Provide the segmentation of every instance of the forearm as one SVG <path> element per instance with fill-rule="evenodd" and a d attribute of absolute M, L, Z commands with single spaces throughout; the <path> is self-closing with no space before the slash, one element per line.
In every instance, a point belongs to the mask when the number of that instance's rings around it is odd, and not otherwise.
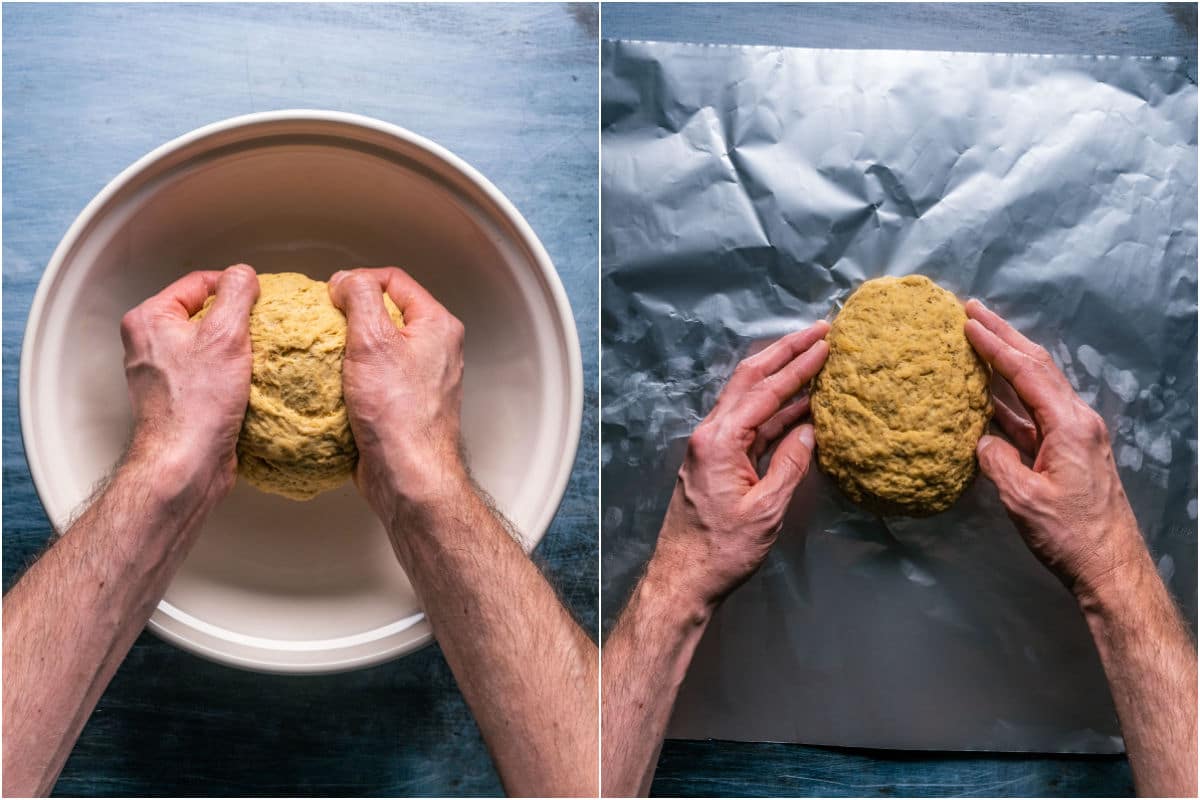
<path fill-rule="evenodd" d="M 204 491 L 196 487 L 172 465 L 135 456 L 122 465 L 96 501 L 5 596 L 3 614 L 4 642 L 4 794 L 11 796 L 48 794 L 95 704 L 151 614 L 187 550 L 205 508 Z"/>
<path fill-rule="evenodd" d="M 1138 793 L 1144 796 L 1197 796 L 1197 665 L 1195 644 L 1147 552 L 1142 548 L 1136 558 L 1109 576 L 1101 589 L 1081 594 L 1080 603 L 1100 655 L 1110 685 Z"/>
<path fill-rule="evenodd" d="M 713 609 L 680 589 L 670 566 L 656 553 L 605 645 L 603 661 L 603 795 L 607 797 L 643 796 L 648 793 L 669 719 L 680 687 Z"/>
<path fill-rule="evenodd" d="M 481 730 L 508 793 L 514 795 L 595 795 L 598 779 L 597 648 L 563 608 L 553 590 L 490 507 L 465 483 L 435 501 L 402 509 L 390 526 L 396 551 L 418 593 L 438 641 Z"/>

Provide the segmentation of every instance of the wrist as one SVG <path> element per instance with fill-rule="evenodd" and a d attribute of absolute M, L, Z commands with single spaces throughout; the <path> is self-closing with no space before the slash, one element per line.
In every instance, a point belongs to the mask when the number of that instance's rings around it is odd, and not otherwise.
<path fill-rule="evenodd" d="M 1121 602 L 1127 595 L 1128 588 L 1144 579 L 1147 569 L 1158 577 L 1144 541 L 1134 522 L 1114 526 L 1103 538 L 1103 546 L 1095 551 L 1067 585 L 1083 610 L 1093 609 L 1097 611 L 1107 610 Z"/>
<path fill-rule="evenodd" d="M 236 466 L 232 461 L 227 465 L 218 464 L 216 460 L 197 455 L 199 449 L 135 435 L 133 440 L 118 470 L 118 477 L 128 476 L 145 489 L 153 503 L 179 511 L 208 510 L 230 491 L 236 479 Z"/>
<path fill-rule="evenodd" d="M 1132 652 L 1138 648 L 1137 641 L 1146 642 L 1145 636 L 1154 637 L 1154 624 L 1173 612 L 1173 604 L 1147 551 L 1142 558 L 1124 564 L 1110 573 L 1110 579 L 1094 589 L 1078 595 L 1079 606 L 1095 647 L 1107 672 L 1113 658 L 1119 654 Z"/>
<path fill-rule="evenodd" d="M 672 565 L 657 550 L 647 566 L 645 573 L 635 587 L 618 628 L 624 628 L 624 636 L 630 638 L 632 647 L 640 650 L 654 663 L 654 685 L 662 687 L 673 698 L 686 675 L 695 652 L 715 612 L 716 605 L 700 598 L 686 582 L 680 580 Z"/>
<path fill-rule="evenodd" d="M 145 440 L 136 438 L 102 490 L 80 518 L 65 534 L 66 539 L 78 542 L 100 537 L 104 540 L 103 546 L 87 545 L 84 550 L 93 556 L 98 569 L 110 573 L 115 570 L 120 574 L 120 584 L 135 592 L 147 585 L 157 585 L 170 577 L 188 551 L 204 519 L 221 496 L 212 478 L 178 451 L 160 449 Z"/>
<path fill-rule="evenodd" d="M 673 545 L 660 534 L 660 541 L 646 569 L 639 591 L 644 591 L 648 601 L 656 606 L 664 618 L 682 627 L 705 627 L 711 618 L 719 602 L 718 598 L 710 597 L 698 588 L 699 581 L 691 574 L 700 566 L 684 554 L 678 553 Z"/>
<path fill-rule="evenodd" d="M 391 473 L 378 484 L 378 506 L 388 531 L 393 537 L 415 535 L 443 527 L 451 520 L 460 517 L 480 502 L 474 485 L 461 461 L 452 460 L 435 463 L 427 462 L 418 469 L 407 469 L 400 473 Z"/>
<path fill-rule="evenodd" d="M 1114 560 L 1113 564 L 1101 574 L 1078 581 L 1072 589 L 1081 610 L 1089 624 L 1094 628 L 1096 623 L 1106 623 L 1121 618 L 1130 605 L 1145 595 L 1148 582 L 1161 583 L 1153 562 L 1139 537 L 1137 548 L 1130 548 L 1130 554 L 1120 559 Z"/>

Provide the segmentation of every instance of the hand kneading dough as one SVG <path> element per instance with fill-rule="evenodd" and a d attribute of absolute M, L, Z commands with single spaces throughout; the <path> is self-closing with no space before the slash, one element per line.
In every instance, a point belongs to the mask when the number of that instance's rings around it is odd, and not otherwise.
<path fill-rule="evenodd" d="M 964 335 L 965 311 L 956 297 L 921 275 L 901 278 L 887 277 L 865 282 L 852 294 L 828 333 L 829 357 L 814 384 L 811 401 L 819 464 L 853 501 L 879 513 L 926 516 L 949 508 L 973 478 L 977 468 L 975 448 L 992 415 L 988 371 Z"/>
<path fill-rule="evenodd" d="M 258 274 L 260 296 L 250 312 L 250 326 L 253 366 L 249 404 L 237 445 L 238 473 L 258 489 L 298 500 L 306 500 L 325 490 L 336 488 L 352 475 L 358 456 L 343 400 L 342 364 L 346 338 L 346 318 L 330 301 L 327 284 L 296 273 Z M 403 327 L 402 314 L 385 293 L 384 303 L 397 326 Z M 199 320 L 206 314 L 214 299 L 210 297 L 193 319 Z"/>

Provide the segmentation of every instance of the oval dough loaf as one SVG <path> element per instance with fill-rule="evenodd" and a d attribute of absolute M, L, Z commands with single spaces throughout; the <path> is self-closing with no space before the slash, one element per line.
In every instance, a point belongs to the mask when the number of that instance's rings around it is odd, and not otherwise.
<path fill-rule="evenodd" d="M 867 281 L 853 293 L 833 323 L 827 338 L 830 356 L 814 383 L 811 401 L 820 466 L 854 502 L 879 513 L 925 516 L 948 509 L 974 477 L 977 467 L 975 448 L 992 415 L 988 371 L 964 335 L 965 311 L 957 298 L 925 277 L 916 275 L 902 278 L 888 277 Z"/>
<path fill-rule="evenodd" d="M 304 501 L 323 491 L 336 488 L 352 475 L 358 457 L 342 395 L 342 364 L 346 338 L 346 319 L 329 298 L 327 284 L 296 273 L 258 274 L 260 294 L 250 314 L 250 333 L 253 356 L 253 368 L 249 404 L 237 445 L 238 473 L 258 489 Z M 397 326 L 403 327 L 402 313 L 385 293 L 384 303 Z M 214 298 L 210 297 L 193 319 L 199 320 L 206 314 Z"/>

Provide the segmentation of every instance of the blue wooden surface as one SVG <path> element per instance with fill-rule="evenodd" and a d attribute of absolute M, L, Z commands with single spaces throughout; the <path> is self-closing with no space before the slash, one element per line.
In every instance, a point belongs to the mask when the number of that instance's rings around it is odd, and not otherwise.
<path fill-rule="evenodd" d="M 845 49 L 904 49 L 960 51 L 1176 56 L 1196 60 L 1197 5 L 1193 3 L 912 3 L 766 3 L 644 4 L 609 3 L 602 8 L 602 38 Z"/>
<path fill-rule="evenodd" d="M 601 31 L 602 38 L 855 49 L 895 49 L 1178 56 L 1190 59 L 1192 77 L 1196 76 L 1196 4 L 771 4 L 613 4 L 602 6 Z M 1132 794 L 1131 777 L 1124 757 L 1038 757 L 974 754 L 944 754 L 849 750 L 786 744 L 667 741 L 653 785 L 653 794 L 680 796 L 1122 796 Z"/>
<path fill-rule="evenodd" d="M 3 527 L 3 582 L 6 589 L 51 533 L 23 459 L 17 412 L 17 371 L 22 334 L 34 290 L 53 249 L 79 210 L 121 169 L 157 145 L 205 123 L 248 112 L 291 107 L 327 108 L 362 113 L 403 125 L 450 148 L 488 176 L 521 210 L 546 245 L 571 298 L 583 349 L 586 408 L 575 472 L 555 523 L 535 555 L 589 632 L 597 627 L 597 386 L 597 189 L 596 6 L 578 4 L 526 6 L 240 5 L 6 5 L 3 10 Z M 211 664 L 143 634 L 98 706 L 55 789 L 63 795 L 160 795 L 495 795 L 501 788 L 476 728 L 437 646 L 389 664 L 350 674 L 315 677 L 264 676 Z"/>

